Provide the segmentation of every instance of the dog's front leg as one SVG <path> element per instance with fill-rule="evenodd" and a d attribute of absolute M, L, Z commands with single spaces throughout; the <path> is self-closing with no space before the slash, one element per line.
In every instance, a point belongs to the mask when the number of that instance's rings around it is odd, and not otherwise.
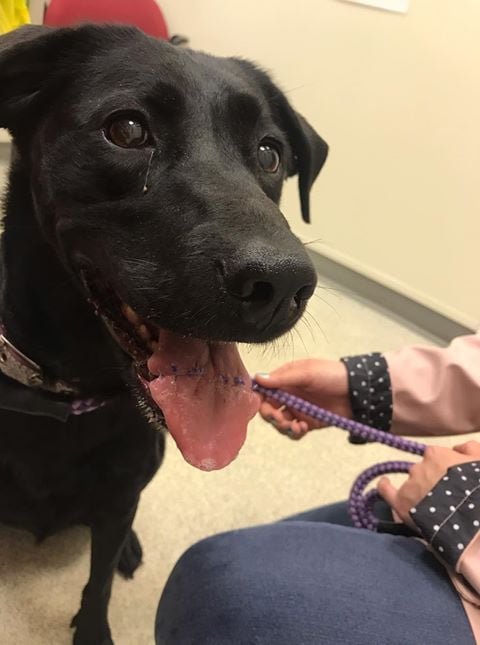
<path fill-rule="evenodd" d="M 72 626 L 75 627 L 74 645 L 113 645 L 108 620 L 108 607 L 114 573 L 118 563 L 125 540 L 130 531 L 136 510 L 138 499 L 135 504 L 123 513 L 118 512 L 114 517 L 111 513 L 105 513 L 105 517 L 91 525 L 91 560 L 89 580 L 83 591 L 81 608 L 72 621 Z"/>

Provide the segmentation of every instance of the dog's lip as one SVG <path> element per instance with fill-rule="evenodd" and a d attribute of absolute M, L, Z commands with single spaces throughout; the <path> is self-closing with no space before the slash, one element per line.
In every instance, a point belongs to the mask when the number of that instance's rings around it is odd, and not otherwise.
<path fill-rule="evenodd" d="M 100 317 L 114 339 L 120 347 L 133 361 L 138 375 L 145 381 L 149 382 L 154 379 L 157 375 L 150 373 L 147 367 L 148 358 L 157 351 L 163 334 L 174 334 L 185 339 L 196 339 L 202 341 L 211 346 L 235 344 L 236 340 L 220 340 L 203 337 L 194 333 L 182 333 L 148 320 L 139 313 L 121 297 L 113 287 L 103 285 L 99 277 L 89 278 L 89 273 L 85 270 L 81 270 L 81 280 L 96 314 Z M 101 289 L 108 294 L 109 303 L 105 303 L 106 297 L 99 293 L 99 289 L 94 287 L 102 284 Z"/>
<path fill-rule="evenodd" d="M 119 346 L 136 364 L 141 365 L 145 364 L 154 349 L 153 343 L 158 336 L 159 330 L 154 331 L 129 305 L 125 304 L 116 291 L 101 280 L 97 273 L 83 269 L 80 272 L 80 278 L 89 302 L 92 306 L 96 315 L 100 317 L 113 338 Z"/>

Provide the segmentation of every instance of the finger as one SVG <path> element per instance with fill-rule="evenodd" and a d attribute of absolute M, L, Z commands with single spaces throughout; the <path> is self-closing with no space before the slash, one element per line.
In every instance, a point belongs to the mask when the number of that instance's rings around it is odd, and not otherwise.
<path fill-rule="evenodd" d="M 291 362 L 283 365 L 270 373 L 257 373 L 254 377 L 257 382 L 265 387 L 276 388 L 303 387 L 309 384 L 310 380 L 310 377 L 305 370 L 300 368 L 296 362 Z"/>
<path fill-rule="evenodd" d="M 397 502 L 398 491 L 392 484 L 388 477 L 382 477 L 379 482 L 377 490 L 381 496 L 387 503 L 387 504 L 393 508 L 396 508 Z"/>
<path fill-rule="evenodd" d="M 408 475 L 408 479 L 414 479 L 420 476 L 420 475 L 423 471 L 425 467 L 424 463 L 422 460 L 421 462 L 417 462 L 412 464 L 409 468 Z"/>
<path fill-rule="evenodd" d="M 301 433 L 307 433 L 309 430 L 310 429 L 308 423 L 304 421 L 299 421 Z"/>
<path fill-rule="evenodd" d="M 292 422 L 294 418 L 291 412 L 287 410 L 280 412 L 276 410 L 265 420 L 279 430 L 282 431 L 287 431 L 291 426 Z"/>
<path fill-rule="evenodd" d="M 480 452 L 480 443 L 473 440 L 471 440 L 461 444 L 454 446 L 454 450 L 463 454 L 467 455 L 478 456 Z"/>
<path fill-rule="evenodd" d="M 378 487 L 378 491 L 382 497 L 392 509 L 392 513 L 396 521 L 400 520 L 412 528 L 415 528 L 415 524 L 409 515 L 409 511 L 404 509 L 400 501 L 400 493 L 391 483 L 387 477 L 383 477 L 379 482 Z M 402 488 L 402 492 L 405 491 L 405 483 Z"/>
<path fill-rule="evenodd" d="M 308 431 L 308 427 L 306 423 L 298 419 L 294 419 L 291 423 L 290 427 L 293 432 L 300 437 L 303 437 L 306 432 Z"/>
<path fill-rule="evenodd" d="M 276 426 L 280 425 L 285 429 L 287 422 L 289 426 L 291 420 L 295 418 L 302 424 L 302 433 L 312 429 L 320 427 L 320 424 L 307 416 L 297 412 L 293 412 L 288 408 L 279 404 L 272 403 L 269 401 L 264 401 L 261 405 L 259 411 L 264 420 L 271 423 L 274 422 Z"/>
<path fill-rule="evenodd" d="M 278 421 L 284 423 L 289 423 L 295 418 L 293 413 L 287 408 L 281 409 L 283 408 L 280 408 L 273 413 L 274 418 Z"/>
<path fill-rule="evenodd" d="M 288 429 L 284 431 L 280 431 L 280 434 L 282 434 L 288 437 L 289 439 L 293 440 L 297 440 L 302 439 L 305 433 L 295 431 L 292 427 L 289 427 Z"/>
<path fill-rule="evenodd" d="M 437 462 L 445 459 L 445 457 L 451 456 L 454 449 L 443 446 L 435 445 L 427 445 L 425 449 L 422 462 L 418 462 L 421 463 L 427 461 L 433 461 Z"/>
<path fill-rule="evenodd" d="M 261 415 L 267 420 L 272 417 L 279 419 L 283 418 L 285 416 L 289 419 L 293 419 L 293 416 L 288 408 L 284 405 L 276 405 L 266 401 L 261 404 L 259 411 Z"/>
<path fill-rule="evenodd" d="M 278 421 L 274 419 L 272 419 L 269 423 L 279 431 L 283 433 L 287 433 L 291 428 L 291 421 L 286 420 L 284 421 Z"/>
<path fill-rule="evenodd" d="M 272 401 L 263 401 L 260 406 L 259 411 L 261 415 L 264 419 L 273 415 L 278 411 L 280 411 L 284 407 L 278 402 Z"/>
<path fill-rule="evenodd" d="M 264 372 L 257 372 L 259 373 L 255 373 L 253 379 L 257 382 L 265 386 L 266 387 L 270 386 L 270 380 L 271 378 L 270 373 Z"/>
<path fill-rule="evenodd" d="M 435 452 L 436 450 L 436 446 L 428 445 L 424 448 L 423 460 L 427 459 L 431 459 L 434 458 Z"/>

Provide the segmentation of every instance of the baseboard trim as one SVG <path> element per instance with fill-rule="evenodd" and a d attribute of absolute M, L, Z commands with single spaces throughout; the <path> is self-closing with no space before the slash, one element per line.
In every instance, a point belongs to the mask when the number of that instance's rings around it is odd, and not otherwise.
<path fill-rule="evenodd" d="M 323 255 L 319 251 L 309 250 L 310 255 L 319 274 L 341 286 L 349 292 L 399 320 L 404 324 L 414 328 L 438 341 L 448 343 L 454 338 L 461 335 L 470 334 L 476 331 L 461 324 L 404 295 L 369 278 Z"/>

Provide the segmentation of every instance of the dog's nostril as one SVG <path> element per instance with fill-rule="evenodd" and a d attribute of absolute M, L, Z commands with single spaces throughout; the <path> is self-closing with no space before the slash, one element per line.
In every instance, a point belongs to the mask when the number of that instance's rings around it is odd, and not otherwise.
<path fill-rule="evenodd" d="M 264 303 L 267 304 L 274 297 L 274 290 L 273 285 L 266 281 L 257 280 L 250 278 L 237 280 L 236 283 L 230 289 L 230 293 L 243 302 L 260 304 Z"/>
<path fill-rule="evenodd" d="M 300 305 L 304 301 L 310 299 L 313 294 L 315 290 L 315 285 L 311 284 L 312 285 L 306 285 L 300 288 L 295 295 L 294 298 L 297 304 Z"/>
<path fill-rule="evenodd" d="M 272 299 L 274 294 L 274 290 L 272 284 L 262 281 L 255 281 L 257 282 L 252 282 L 248 290 L 244 290 L 244 294 L 242 297 L 243 300 L 254 303 L 268 303 Z"/>
<path fill-rule="evenodd" d="M 290 301 L 289 306 L 289 314 L 293 315 L 297 314 L 299 309 L 308 301 L 313 294 L 315 289 L 315 285 L 306 285 L 299 289 Z"/>

